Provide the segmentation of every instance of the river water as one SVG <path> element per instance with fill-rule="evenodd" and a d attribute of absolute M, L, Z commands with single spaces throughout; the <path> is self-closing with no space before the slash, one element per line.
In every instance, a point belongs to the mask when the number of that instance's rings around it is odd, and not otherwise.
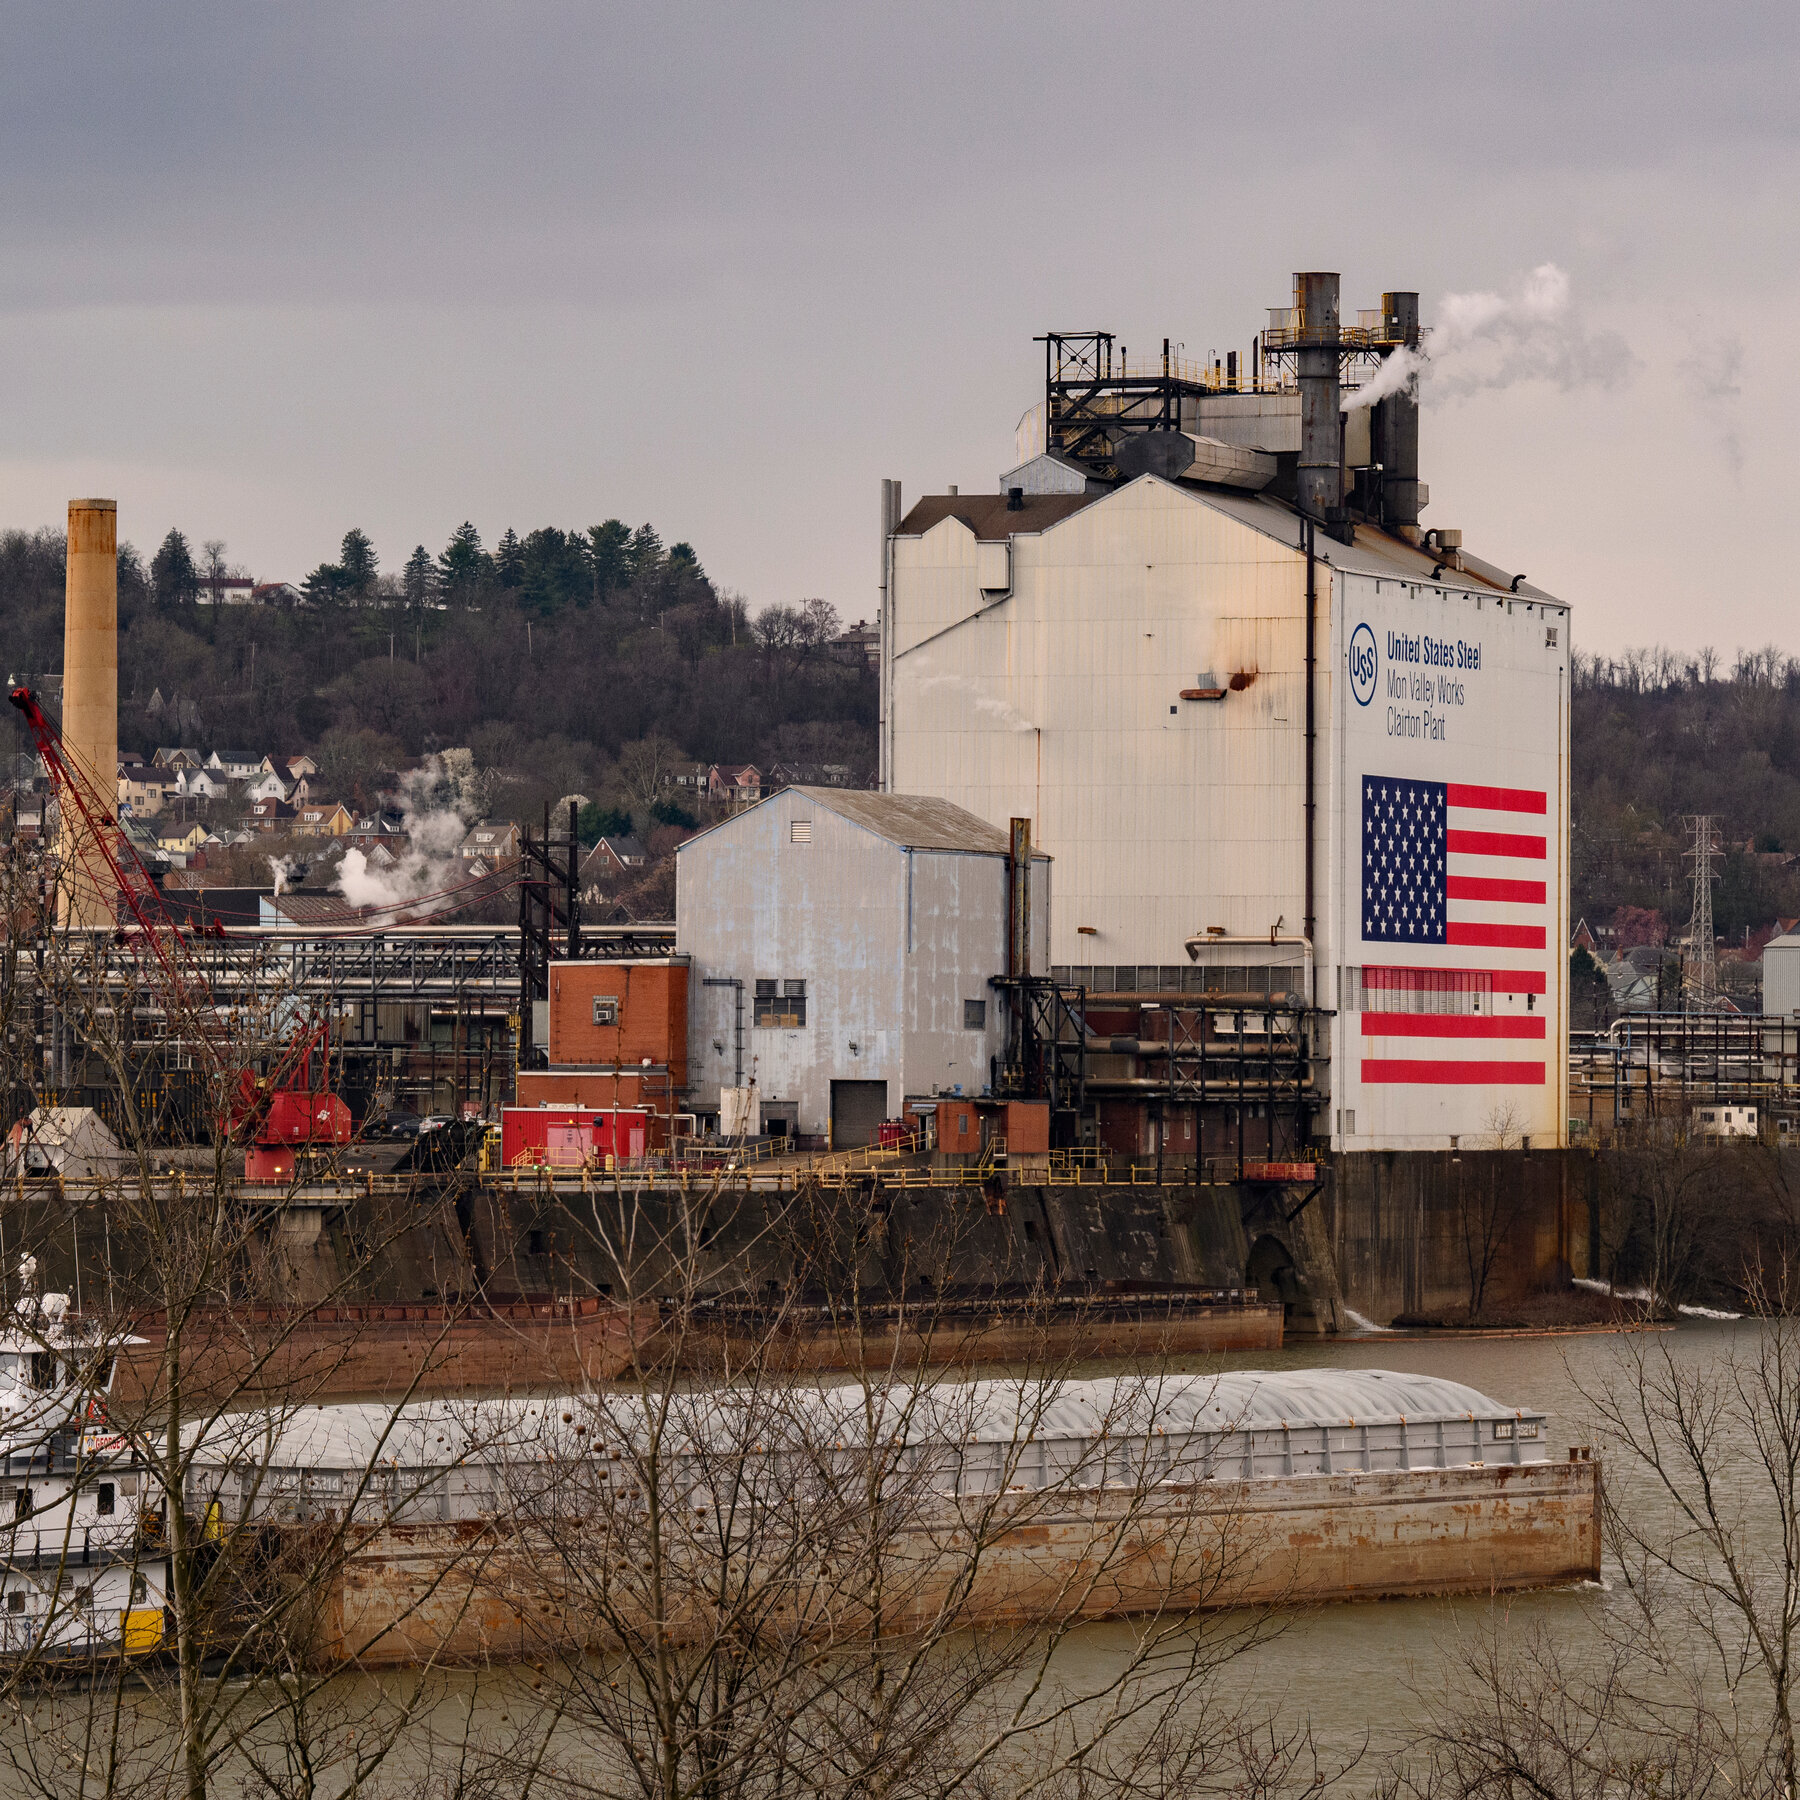
<path fill-rule="evenodd" d="M 1287 1721 L 1310 1720 L 1319 1742 L 1342 1758 L 1367 1741 L 1366 1773 L 1417 1733 L 1432 1695 L 1441 1691 L 1457 1644 L 1489 1629 L 1500 1614 L 1509 1628 L 1541 1623 L 1562 1638 L 1581 1638 L 1594 1623 L 1595 1609 L 1614 1604 L 1604 1586 L 1584 1585 L 1524 1595 L 1346 1602 L 1303 1611 L 1289 1620 L 1283 1633 L 1231 1671 L 1246 1693 L 1277 1701 Z M 1299 1345 L 1277 1354 L 1234 1359 L 1244 1366 L 1296 1368 L 1380 1368 L 1460 1381 L 1505 1404 L 1548 1412 L 1551 1457 L 1561 1461 L 1570 1447 L 1598 1441 L 1583 1394 L 1608 1386 L 1633 1340 L 1622 1333 L 1414 1339 L 1380 1334 Z M 1667 1338 L 1679 1362 L 1706 1364 L 1725 1347 L 1736 1325 L 1685 1322 Z"/>
<path fill-rule="evenodd" d="M 1309 1723 L 1327 1766 L 1361 1758 L 1344 1791 L 1365 1793 L 1424 1724 L 1433 1697 L 1441 1694 L 1458 1644 L 1479 1638 L 1501 1617 L 1510 1631 L 1541 1623 L 1560 1639 L 1579 1640 L 1593 1628 L 1599 1610 L 1621 1603 L 1604 1586 L 1583 1585 L 1521 1596 L 1351 1602 L 1314 1608 L 1291 1615 L 1277 1636 L 1227 1667 L 1223 1691 L 1275 1711 L 1286 1724 Z M 1458 1380 L 1509 1406 L 1548 1413 L 1551 1457 L 1561 1461 L 1570 1446 L 1597 1442 L 1583 1394 L 1609 1386 L 1637 1338 L 1599 1332 L 1553 1336 L 1408 1338 L 1383 1335 L 1303 1343 L 1282 1352 L 1228 1359 L 1238 1366 L 1301 1368 L 1382 1368 Z M 441 1677 L 442 1701 L 428 1709 L 438 1742 L 453 1745 L 473 1720 L 473 1740 L 493 1745 L 522 1729 L 530 1736 L 545 1699 L 529 1669 Z M 1697 1321 L 1685 1323 L 1664 1340 L 1681 1363 L 1701 1366 L 1717 1358 L 1736 1332 L 1758 1328 Z M 1124 1624 L 1084 1627 L 1065 1653 L 1092 1661 L 1091 1675 L 1119 1656 Z M 341 1718 L 352 1718 L 405 1682 L 352 1678 L 332 1702 Z M 393 1765 L 426 1792 L 431 1754 L 410 1743 Z M 13 1779 L 0 1743 L 0 1798 L 33 1792 Z M 234 1795 L 252 1788 L 226 1777 L 215 1791 Z"/>

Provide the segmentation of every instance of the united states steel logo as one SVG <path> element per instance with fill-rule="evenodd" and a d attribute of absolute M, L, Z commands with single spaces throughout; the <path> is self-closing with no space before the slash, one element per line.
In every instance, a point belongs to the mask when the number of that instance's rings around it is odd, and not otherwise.
<path fill-rule="evenodd" d="M 1372 630 L 1365 622 L 1357 625 L 1349 642 L 1348 663 L 1352 695 L 1359 706 L 1368 706 L 1374 697 L 1377 679 L 1378 651 Z"/>

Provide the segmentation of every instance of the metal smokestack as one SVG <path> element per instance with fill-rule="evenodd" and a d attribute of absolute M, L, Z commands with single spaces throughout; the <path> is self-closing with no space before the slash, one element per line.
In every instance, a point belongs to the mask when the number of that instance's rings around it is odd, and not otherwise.
<path fill-rule="evenodd" d="M 1382 468 L 1382 512 L 1387 529 L 1416 541 L 1420 511 L 1419 454 L 1419 409 L 1416 394 L 1408 390 L 1397 392 L 1377 403 L 1373 425 L 1375 436 L 1374 453 Z M 1420 340 L 1418 294 L 1413 292 L 1394 292 L 1383 295 L 1384 340 L 1416 352 Z"/>
<path fill-rule="evenodd" d="M 117 549 L 116 502 L 111 499 L 71 499 L 68 509 L 62 735 L 65 751 L 110 804 L 117 792 Z M 75 885 L 68 891 L 66 922 L 75 927 L 111 927 L 116 923 L 107 897 Z M 65 812 L 61 828 L 74 830 L 76 823 Z"/>
<path fill-rule="evenodd" d="M 1342 506 L 1342 437 L 1340 407 L 1339 275 L 1334 272 L 1304 272 L 1295 275 L 1295 303 L 1298 315 L 1297 358 L 1301 405 L 1301 438 L 1296 497 L 1301 513 L 1323 523 Z"/>

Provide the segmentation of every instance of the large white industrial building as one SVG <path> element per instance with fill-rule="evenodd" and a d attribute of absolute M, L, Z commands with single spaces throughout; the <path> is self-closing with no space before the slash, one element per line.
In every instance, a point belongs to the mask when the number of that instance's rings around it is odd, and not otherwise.
<path fill-rule="evenodd" d="M 994 495 L 933 495 L 902 511 L 895 482 L 884 495 L 882 783 L 896 792 L 938 795 L 997 825 L 1023 815 L 1057 870 L 1049 955 L 1056 978 L 1096 996 L 1288 996 L 1321 1009 L 1309 1138 L 1346 1150 L 1563 1143 L 1565 1135 L 1569 621 L 1565 603 L 1461 550 L 1460 534 L 1418 528 L 1417 404 L 1405 386 L 1377 380 L 1389 354 L 1418 345 L 1415 297 L 1395 295 L 1357 327 L 1338 326 L 1335 277 L 1304 277 L 1259 344 L 1258 368 L 1136 374 L 1111 361 L 1109 340 L 1054 340 L 1040 440 Z M 1383 397 L 1358 407 L 1357 375 Z"/>

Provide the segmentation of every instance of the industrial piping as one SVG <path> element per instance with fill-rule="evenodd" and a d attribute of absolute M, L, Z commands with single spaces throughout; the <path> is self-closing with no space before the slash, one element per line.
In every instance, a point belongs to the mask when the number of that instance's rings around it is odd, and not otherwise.
<path fill-rule="evenodd" d="M 64 752 L 99 793 L 112 802 L 117 792 L 117 507 L 113 499 L 71 499 L 68 507 L 63 712 L 61 729 Z M 63 922 L 77 928 L 113 928 L 116 924 L 109 896 L 95 889 L 64 887 Z M 80 822 L 64 810 L 63 830 L 77 831 Z M 75 861 L 65 848 L 64 867 L 72 869 Z"/>

